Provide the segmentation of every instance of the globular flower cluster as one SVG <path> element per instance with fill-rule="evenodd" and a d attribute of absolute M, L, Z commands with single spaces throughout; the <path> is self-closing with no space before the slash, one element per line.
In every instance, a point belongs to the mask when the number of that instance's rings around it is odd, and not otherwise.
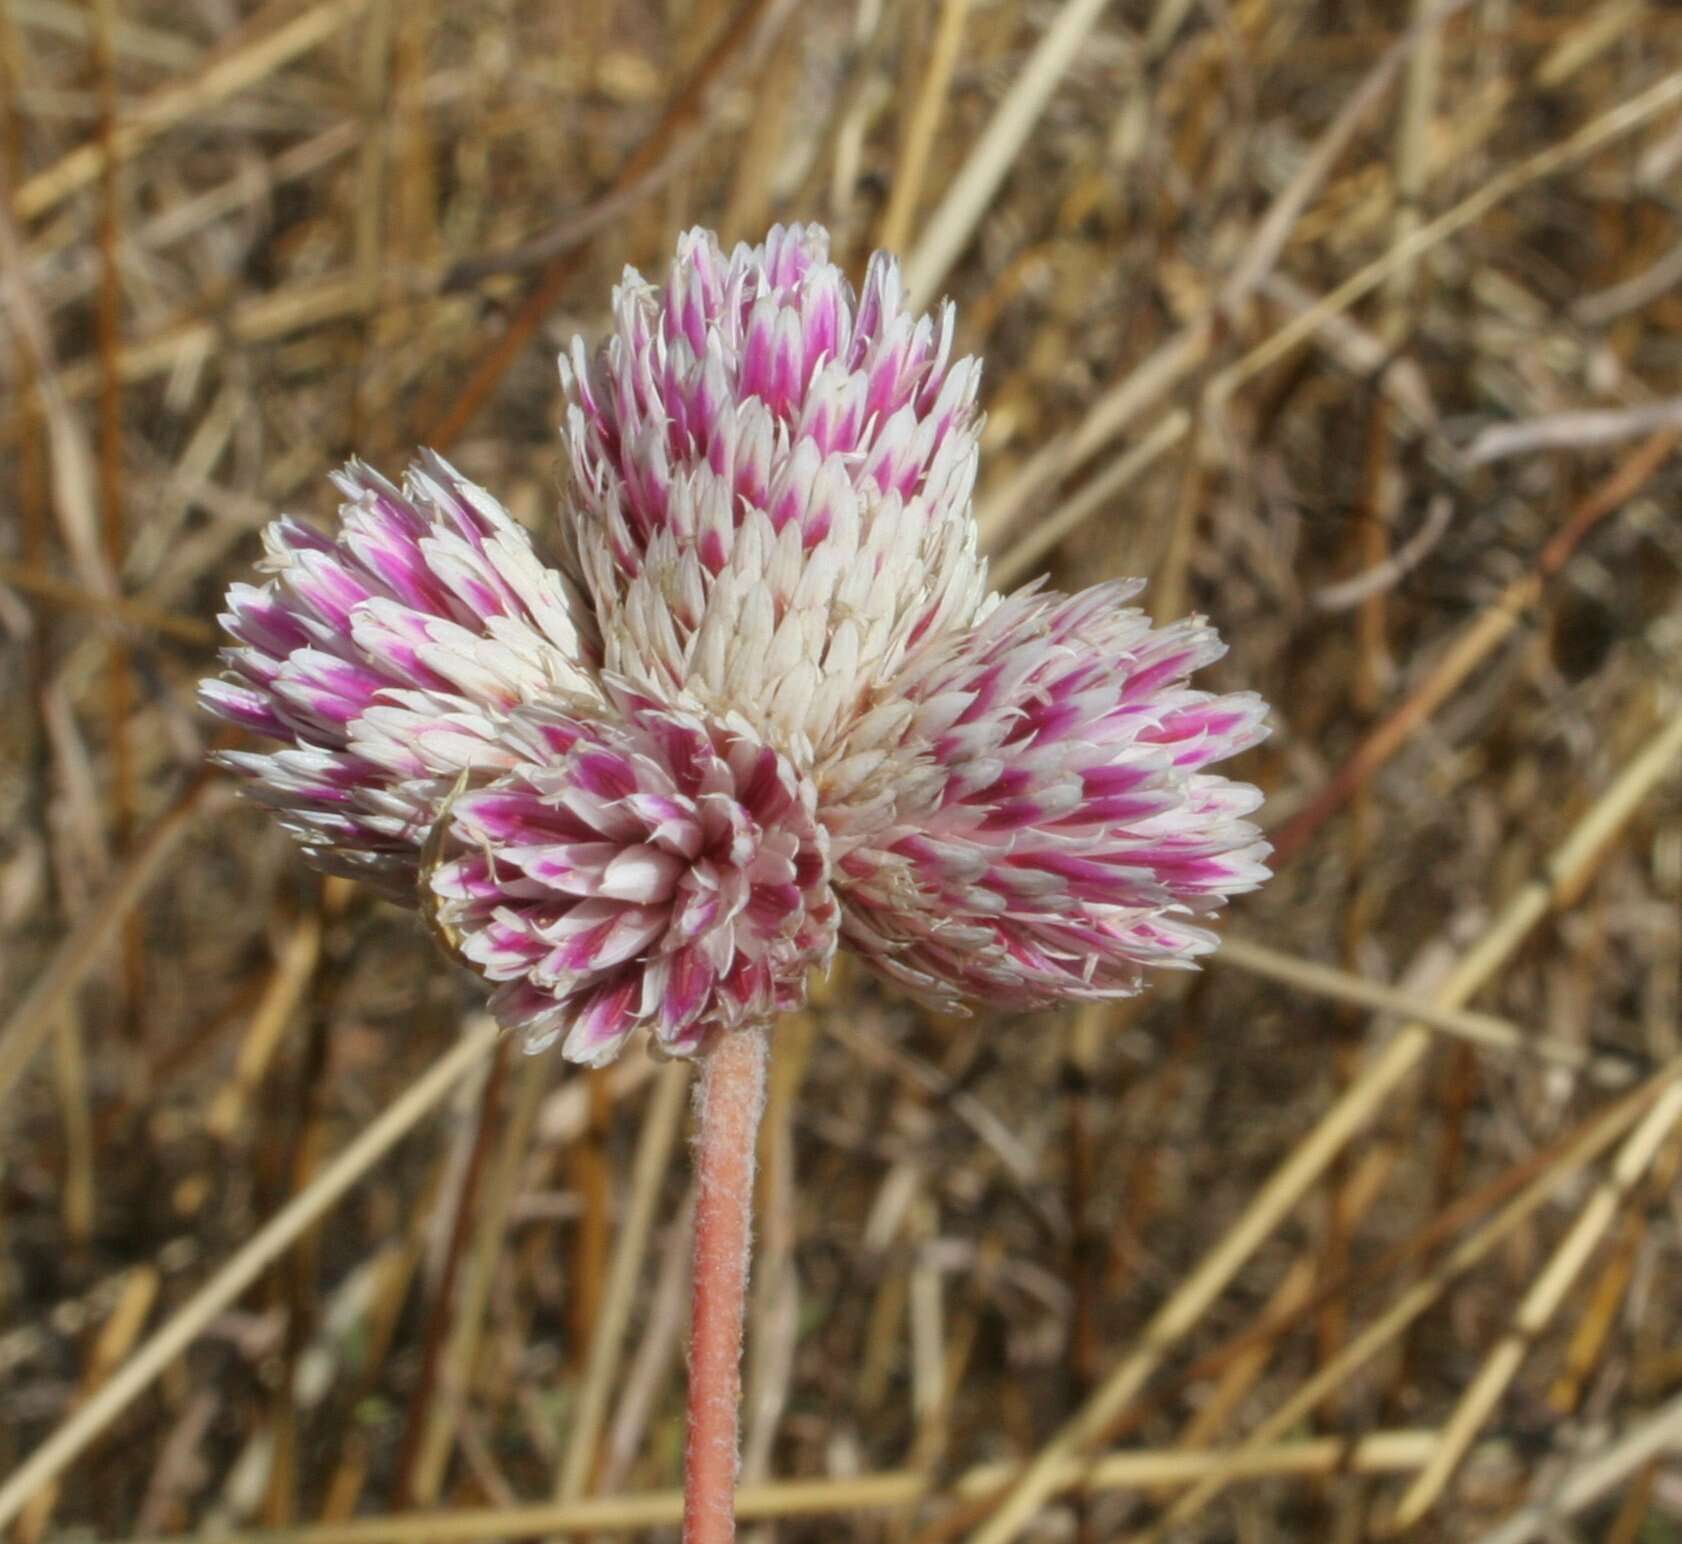
<path fill-rule="evenodd" d="M 971 997 L 1013 1008 L 1134 993 L 1147 966 L 1186 966 L 1215 943 L 1198 919 L 1266 877 L 1255 789 L 1207 770 L 1266 734 L 1260 698 L 1192 690 L 1188 677 L 1223 651 L 1200 618 L 1157 629 L 1130 602 L 1138 584 L 1103 584 L 1071 598 L 1031 586 L 1006 598 L 989 592 L 970 503 L 977 462 L 979 362 L 951 358 L 954 312 L 912 313 L 891 257 L 876 255 L 856 296 L 813 227 L 790 227 L 728 254 L 702 230 L 685 235 L 663 289 L 628 270 L 614 297 L 612 334 L 592 356 L 579 341 L 563 361 L 571 482 L 548 566 L 521 525 L 436 455 L 422 455 L 400 490 L 357 463 L 337 479 L 345 501 L 335 539 L 287 518 L 265 533 L 267 584 L 229 593 L 227 678 L 203 685 L 210 709 L 283 747 L 225 756 L 324 868 L 365 877 L 422 910 L 451 951 L 491 982 L 501 1021 L 583 1063 L 608 1061 L 640 1026 L 677 1055 L 803 1000 L 807 977 L 842 941 L 915 996 L 948 1009 Z"/>
<path fill-rule="evenodd" d="M 691 1052 L 715 1029 L 734 1027 L 801 1004 L 808 968 L 833 954 L 839 909 L 829 882 L 828 842 L 812 784 L 736 714 L 717 720 L 620 696 L 621 717 L 577 717 L 549 708 L 522 714 L 509 729 L 522 757 L 513 772 L 458 800 L 451 811 L 456 852 L 429 877 L 440 929 L 490 981 L 505 982 L 498 1008 L 540 1041 L 568 1030 L 568 1055 L 592 1063 L 614 1055 L 635 1023 L 646 1021 L 669 1052 Z"/>

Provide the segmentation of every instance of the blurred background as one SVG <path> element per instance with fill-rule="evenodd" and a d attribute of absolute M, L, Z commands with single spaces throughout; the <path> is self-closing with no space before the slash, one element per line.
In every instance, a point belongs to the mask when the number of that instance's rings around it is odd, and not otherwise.
<path fill-rule="evenodd" d="M 0 0 L 0 1475 L 90 1405 L 98 1435 L 10 1527 L 18 1543 L 261 1529 L 298 1544 L 440 1537 L 395 1513 L 488 1508 L 451 1537 L 669 1535 L 679 1468 L 687 1199 L 682 1078 L 638 1053 L 599 1075 L 499 1052 L 120 1408 L 98 1403 L 117 1367 L 478 1019 L 480 998 L 407 913 L 305 871 L 284 835 L 202 768 L 218 732 L 193 706 L 195 680 L 215 670 L 215 612 L 277 511 L 332 521 L 327 471 L 354 452 L 395 474 L 417 443 L 440 448 L 546 539 L 562 489 L 556 352 L 601 332 L 623 266 L 657 275 L 686 224 L 756 241 L 773 220 L 818 219 L 855 279 L 872 247 L 900 250 L 917 295 L 957 300 L 959 349 L 986 356 L 980 521 L 999 584 L 1147 575 L 1156 613 L 1207 612 L 1232 645 L 1210 684 L 1263 691 L 1277 728 L 1237 769 L 1266 788 L 1278 877 L 1232 907 L 1229 945 L 1204 971 L 1102 1012 L 938 1020 L 842 964 L 776 1038 L 747 1370 L 744 1509 L 758 1538 L 1211 1539 L 1519 1538 L 1556 1526 L 1619 1542 L 1682 1535 L 1682 1405 L 1678 1059 L 1682 1046 L 1682 9 L 1646 0 L 875 0 L 804 6 L 785 0 Z M 1014 1523 L 989 1498 L 1084 1411 L 1076 1452 L 1123 1455 Z"/>

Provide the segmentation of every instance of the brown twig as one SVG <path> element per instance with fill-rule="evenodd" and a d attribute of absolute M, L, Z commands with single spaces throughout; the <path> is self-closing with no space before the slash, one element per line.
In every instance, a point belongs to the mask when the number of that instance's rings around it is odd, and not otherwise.
<path fill-rule="evenodd" d="M 659 166 L 673 144 L 704 115 L 709 97 L 740 55 L 749 56 L 769 42 L 788 13 L 788 0 L 742 0 L 731 20 L 690 77 L 674 95 L 656 127 L 620 171 L 613 184 L 613 195 L 627 194 Z M 420 438 L 427 444 L 447 449 L 479 412 L 571 280 L 582 249 L 567 242 L 570 226 L 554 256 L 548 258 L 538 279 L 531 286 L 499 338 L 474 369 L 448 409 L 428 426 Z"/>
<path fill-rule="evenodd" d="M 422 1341 L 421 1371 L 398 1449 L 395 1490 L 403 1501 L 429 1503 L 435 1499 L 442 1468 L 441 1460 L 422 1462 L 432 1457 L 426 1439 L 439 1395 L 440 1368 L 457 1304 L 457 1281 L 477 1210 L 480 1181 L 500 1128 L 499 1117 L 508 1062 L 508 1048 L 505 1041 L 488 1069 L 480 1091 L 471 1141 L 454 1196 L 448 1231 Z"/>
<path fill-rule="evenodd" d="M 1324 788 L 1271 835 L 1277 865 L 1291 863 L 1320 829 L 1408 740 L 1494 649 L 1521 624 L 1586 537 L 1603 521 L 1620 510 L 1663 467 L 1682 439 L 1682 431 L 1666 430 L 1650 438 L 1579 504 L 1538 555 L 1530 571 L 1508 584 L 1491 604 L 1459 634 L 1420 683 L 1361 743 Z"/>
<path fill-rule="evenodd" d="M 1118 1363 L 1098 1391 L 1028 1464 L 976 1538 L 975 1544 L 1006 1544 L 1055 1488 L 1062 1464 L 1100 1441 L 1161 1364 L 1168 1351 L 1201 1317 L 1252 1253 L 1316 1182 L 1345 1143 L 1420 1063 L 1429 1047 L 1429 1030 L 1412 1024 L 1396 1036 L 1272 1174 L 1239 1221 L 1182 1282 L 1147 1324 L 1134 1349 Z M 1518 891 L 1434 995 L 1440 1004 L 1457 1007 L 1506 962 L 1534 926 L 1561 899 L 1572 896 L 1598 860 L 1606 843 L 1682 752 L 1682 713 L 1678 713 L 1656 733 L 1588 810 L 1557 849 L 1544 875 Z"/>

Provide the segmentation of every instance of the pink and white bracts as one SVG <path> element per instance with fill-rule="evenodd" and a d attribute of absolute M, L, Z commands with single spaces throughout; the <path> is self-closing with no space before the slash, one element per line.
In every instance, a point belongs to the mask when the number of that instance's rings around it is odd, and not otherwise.
<path fill-rule="evenodd" d="M 1185 967 L 1216 946 L 1216 936 L 1189 920 L 1262 883 L 1268 846 L 1246 817 L 1262 802 L 1257 789 L 1201 770 L 1258 743 L 1266 735 L 1265 704 L 1253 692 L 1216 696 L 1188 689 L 1187 675 L 1225 652 L 1213 630 L 1197 618 L 1157 630 L 1129 601 L 1144 585 L 1128 581 L 1098 585 L 1072 597 L 1025 589 L 1004 600 L 968 635 L 917 656 L 895 684 L 915 711 L 897 754 L 938 768 L 938 795 L 844 853 L 838 865 L 846 915 L 843 937 L 879 970 L 928 1002 L 951 1010 L 967 997 L 1017 1009 L 1139 991 L 1144 966 Z"/>
<path fill-rule="evenodd" d="M 872 258 L 859 298 L 827 256 L 823 231 L 794 226 L 726 256 L 710 232 L 688 232 L 662 292 L 629 270 L 614 297 L 615 330 L 592 360 L 579 339 L 560 367 L 571 401 L 567 424 L 575 500 L 562 526 L 569 567 L 594 601 L 608 669 L 641 686 L 718 712 L 746 707 L 780 740 L 819 759 L 838 748 L 915 645 L 969 625 L 987 594 L 970 503 L 977 461 L 979 361 L 949 361 L 955 314 L 948 303 L 935 319 L 905 311 L 897 266 L 885 253 Z"/>
<path fill-rule="evenodd" d="M 1128 603 L 1138 584 L 1105 584 L 1071 598 L 1035 590 L 989 595 L 969 504 L 976 463 L 978 362 L 949 359 L 954 316 L 907 313 L 893 260 L 878 253 L 856 298 L 813 228 L 792 227 L 727 255 L 707 232 L 688 233 L 662 291 L 627 271 L 603 349 L 563 360 L 573 487 L 558 527 L 561 568 L 549 568 L 498 504 L 434 455 L 421 458 L 401 492 L 358 464 L 338 478 L 346 500 L 336 540 L 285 519 L 265 533 L 269 584 L 229 592 L 230 680 L 204 683 L 208 707 L 284 748 L 226 756 L 322 866 L 363 877 L 422 909 L 453 953 L 495 985 L 494 1010 L 534 1048 L 558 1039 L 571 1060 L 605 1062 L 640 1025 L 677 1055 L 803 1000 L 807 974 L 845 940 L 882 974 L 944 1008 L 971 997 L 1011 1007 L 1137 992 L 1145 966 L 1188 966 L 1215 941 L 1195 920 L 1264 879 L 1267 847 L 1247 819 L 1261 796 L 1206 769 L 1263 738 L 1265 709 L 1253 694 L 1210 696 L 1187 683 L 1222 647 L 1201 619 L 1158 629 Z"/>
<path fill-rule="evenodd" d="M 506 740 L 520 754 L 517 768 L 449 806 L 446 858 L 430 876 L 430 907 L 439 932 L 497 988 L 491 1003 L 502 1022 L 524 1032 L 528 1049 L 540 1049 L 564 1033 L 563 1055 L 597 1066 L 613 1058 L 638 1024 L 647 1024 L 669 1053 L 691 1054 L 712 1030 L 731 1028 L 801 1004 L 808 969 L 827 964 L 835 947 L 838 910 L 829 882 L 828 844 L 811 782 L 734 715 L 721 723 L 621 697 L 622 719 L 580 718 L 541 708 L 514 715 Z"/>
<path fill-rule="evenodd" d="M 252 795 L 273 808 L 318 867 L 368 881 L 394 897 L 414 905 L 418 855 L 445 796 L 463 770 L 512 766 L 514 754 L 498 739 L 509 710 L 525 702 L 601 700 L 587 609 L 564 577 L 538 560 L 526 533 L 493 498 L 428 452 L 412 467 L 402 492 L 364 464 L 352 463 L 333 479 L 344 499 L 336 540 L 287 516 L 265 528 L 263 567 L 273 576 L 264 586 L 233 585 L 221 622 L 236 644 L 222 653 L 231 678 L 203 681 L 200 701 L 224 720 L 289 745 L 267 754 L 228 752 L 218 759 L 245 776 Z"/>

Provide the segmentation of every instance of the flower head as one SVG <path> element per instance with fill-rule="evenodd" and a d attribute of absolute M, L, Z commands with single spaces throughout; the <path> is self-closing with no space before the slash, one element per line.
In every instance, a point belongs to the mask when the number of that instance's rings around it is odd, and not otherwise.
<path fill-rule="evenodd" d="M 1136 992 L 1144 966 L 1184 967 L 1214 947 L 1217 938 L 1192 920 L 1264 880 L 1267 845 L 1245 818 L 1262 802 L 1257 789 L 1201 770 L 1262 739 L 1266 706 L 1251 692 L 1218 696 L 1189 689 L 1186 676 L 1224 651 L 1212 629 L 1195 618 L 1160 630 L 1127 603 L 1142 581 L 1099 584 L 1073 597 L 1023 589 L 997 605 L 971 633 L 920 654 L 895 684 L 914 710 L 897 755 L 934 764 L 939 792 L 932 804 L 903 811 L 854 848 L 847 858 L 847 939 L 878 969 L 927 1001 L 953 1008 L 966 997 L 1024 1009 L 1066 998 L 1097 999 Z"/>
<path fill-rule="evenodd" d="M 521 713 L 507 727 L 521 758 L 514 769 L 455 801 L 448 814 L 449 856 L 429 878 L 439 929 L 498 990 L 492 1002 L 503 1023 L 521 1028 L 534 1048 L 565 1034 L 564 1053 L 574 1061 L 600 1063 L 612 1057 L 639 1023 L 647 1023 L 670 1052 L 690 1052 L 708 1033 L 800 1005 L 808 968 L 826 963 L 834 951 L 838 910 L 829 881 L 828 842 L 811 781 L 734 714 L 717 722 L 648 702 L 621 702 L 623 717 L 579 717 L 546 707 Z"/>
<path fill-rule="evenodd" d="M 221 622 L 235 643 L 222 652 L 228 678 L 203 681 L 200 701 L 220 718 L 286 744 L 270 754 L 226 753 L 220 760 L 245 776 L 252 795 L 272 807 L 318 867 L 368 880 L 413 905 L 420 850 L 449 790 L 462 773 L 513 766 L 516 752 L 500 738 L 509 711 L 524 703 L 601 699 L 595 660 L 578 627 L 589 614 L 562 576 L 539 561 L 524 530 L 491 498 L 435 455 L 425 454 L 410 470 L 403 492 L 356 462 L 334 478 L 344 501 L 336 540 L 288 517 L 263 532 L 265 586 L 233 585 Z"/>
<path fill-rule="evenodd" d="M 1200 618 L 1157 629 L 1129 602 L 1138 584 L 1106 584 L 1070 598 L 1030 587 L 1007 598 L 988 593 L 969 502 L 976 469 L 978 361 L 950 358 L 954 313 L 911 314 L 892 259 L 878 253 L 855 296 L 814 228 L 789 227 L 727 255 L 707 232 L 686 234 L 663 289 L 628 271 L 614 298 L 614 329 L 593 356 L 578 342 L 562 363 L 572 484 L 558 526 L 559 567 L 546 566 L 521 526 L 437 456 L 422 456 L 401 491 L 355 463 L 337 479 L 345 501 L 336 539 L 285 519 L 265 533 L 267 585 L 229 592 L 229 679 L 204 683 L 206 705 L 282 748 L 226 756 L 322 866 L 362 876 L 423 910 L 451 951 L 491 982 L 500 1019 L 579 1062 L 609 1060 L 639 1025 L 679 1055 L 803 999 L 807 974 L 844 939 L 883 975 L 942 1007 L 973 998 L 1015 1007 L 1136 992 L 1146 966 L 1186 966 L 1215 943 L 1197 920 L 1265 877 L 1255 789 L 1206 770 L 1266 733 L 1260 699 L 1192 690 L 1188 677 L 1223 651 Z"/>
<path fill-rule="evenodd" d="M 968 626 L 985 600 L 985 583 L 969 501 L 976 470 L 978 360 L 949 360 L 955 316 L 947 304 L 936 319 L 907 312 L 894 260 L 878 253 L 856 300 L 817 229 L 794 227 L 726 256 L 708 232 L 687 233 L 663 290 L 630 271 L 614 294 L 614 332 L 592 358 L 578 339 L 560 367 L 571 400 L 566 431 L 572 462 L 572 503 L 562 524 L 571 570 L 593 601 L 607 669 L 657 694 L 682 697 L 711 712 L 741 712 L 811 761 L 841 748 L 917 646 Z"/>

